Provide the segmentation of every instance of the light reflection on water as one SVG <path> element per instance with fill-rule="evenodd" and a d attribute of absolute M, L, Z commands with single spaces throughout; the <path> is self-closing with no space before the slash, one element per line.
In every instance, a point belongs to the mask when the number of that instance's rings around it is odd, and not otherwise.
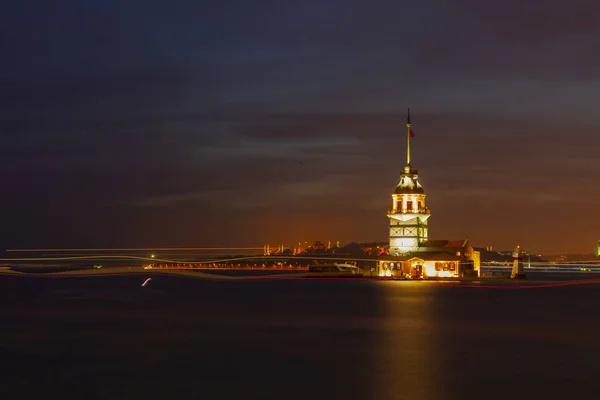
<path fill-rule="evenodd" d="M 378 373 L 374 378 L 374 397 L 380 399 L 463 399 L 550 398 L 585 398 L 586 393 L 592 392 L 599 375 L 595 373 L 600 346 L 597 338 L 600 333 L 600 322 L 592 316 L 600 302 L 600 292 L 597 285 L 578 285 L 559 288 L 519 290 L 446 287 L 432 283 L 420 282 L 382 282 L 380 286 L 383 313 L 380 324 L 380 344 L 375 362 Z"/>
<path fill-rule="evenodd" d="M 0 355 L 14 361 L 5 378 L 10 384 L 27 378 L 28 390 L 70 388 L 84 395 L 96 387 L 103 398 L 179 398 L 384 399 L 447 399 L 568 398 L 595 398 L 584 395 L 596 391 L 600 322 L 596 317 L 600 298 L 599 286 L 585 285 L 543 289 L 490 289 L 442 286 L 434 282 L 317 281 L 217 282 L 157 276 L 147 288 L 139 287 L 144 278 L 134 276 L 97 279 L 43 279 L 4 277 L 0 280 L 0 315 L 10 322 L 4 331 Z"/>
<path fill-rule="evenodd" d="M 380 324 L 381 333 L 378 348 L 378 355 L 374 361 L 377 373 L 374 377 L 374 383 L 375 399 L 441 399 L 437 384 L 435 355 L 438 343 L 431 307 L 432 298 L 428 296 L 420 296 L 419 293 L 422 289 L 422 282 L 382 282 L 381 288 L 382 306 L 383 313 Z"/>

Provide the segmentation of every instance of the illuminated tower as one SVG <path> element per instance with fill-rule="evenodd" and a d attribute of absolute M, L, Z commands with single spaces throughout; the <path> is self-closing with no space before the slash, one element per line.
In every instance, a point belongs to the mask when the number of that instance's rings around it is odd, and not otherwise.
<path fill-rule="evenodd" d="M 423 188 L 418 181 L 418 171 L 412 168 L 410 161 L 410 140 L 414 135 L 411 129 L 410 116 L 410 109 L 409 111 L 406 125 L 407 129 L 407 162 L 401 173 L 399 182 L 392 196 L 392 206 L 387 215 L 390 221 L 389 242 L 389 255 L 397 255 L 414 251 L 418 251 L 422 243 L 427 240 L 428 234 L 427 220 L 430 216 L 430 210 L 426 208 L 425 201 L 426 196 Z"/>

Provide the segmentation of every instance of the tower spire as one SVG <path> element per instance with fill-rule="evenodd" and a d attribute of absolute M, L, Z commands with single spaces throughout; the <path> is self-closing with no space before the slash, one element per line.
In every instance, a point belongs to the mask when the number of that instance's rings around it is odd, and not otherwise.
<path fill-rule="evenodd" d="M 410 112 L 410 108 L 408 108 L 408 113 L 406 125 L 407 129 L 407 166 L 410 166 L 410 143 L 411 131 Z"/>

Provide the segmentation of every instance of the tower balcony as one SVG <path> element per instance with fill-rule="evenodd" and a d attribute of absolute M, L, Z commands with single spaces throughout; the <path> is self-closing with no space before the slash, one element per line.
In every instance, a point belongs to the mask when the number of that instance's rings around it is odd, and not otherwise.
<path fill-rule="evenodd" d="M 416 210 L 410 209 L 388 209 L 388 215 L 391 214 L 429 214 L 431 213 L 429 209 L 427 208 L 421 208 Z"/>

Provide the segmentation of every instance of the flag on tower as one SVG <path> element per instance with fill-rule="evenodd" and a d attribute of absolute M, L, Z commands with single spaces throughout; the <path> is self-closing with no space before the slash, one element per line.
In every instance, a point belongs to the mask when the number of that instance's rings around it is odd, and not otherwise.
<path fill-rule="evenodd" d="M 409 131 L 409 137 L 411 138 L 415 137 L 415 135 L 411 128 L 410 112 L 410 108 L 408 108 L 407 121 L 406 125 Z"/>

